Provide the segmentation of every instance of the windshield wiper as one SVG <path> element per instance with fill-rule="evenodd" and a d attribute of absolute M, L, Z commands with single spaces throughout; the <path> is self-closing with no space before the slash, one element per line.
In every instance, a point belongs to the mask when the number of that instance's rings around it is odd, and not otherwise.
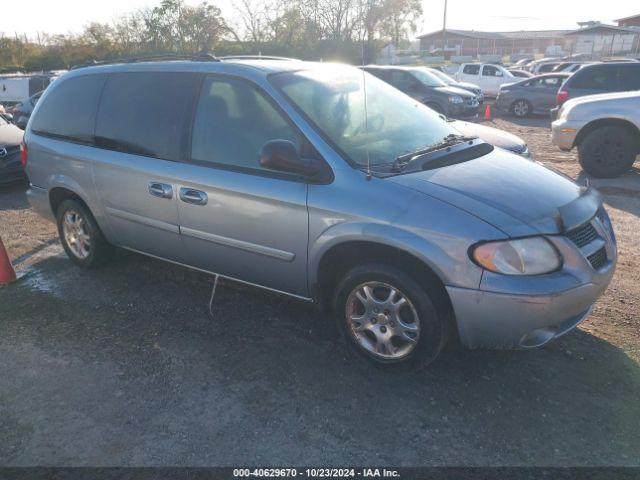
<path fill-rule="evenodd" d="M 409 165 L 429 154 L 433 152 L 465 142 L 471 142 L 477 139 L 477 136 L 469 136 L 457 134 L 449 134 L 440 141 L 431 145 L 410 153 L 402 155 L 396 158 L 393 163 L 392 168 L 393 172 L 399 172 L 405 169 Z"/>

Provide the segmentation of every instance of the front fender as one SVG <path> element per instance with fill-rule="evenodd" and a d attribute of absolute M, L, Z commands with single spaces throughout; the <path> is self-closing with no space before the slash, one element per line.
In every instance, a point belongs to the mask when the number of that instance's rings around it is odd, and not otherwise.
<path fill-rule="evenodd" d="M 445 235 L 429 239 L 410 230 L 387 224 L 356 221 L 337 224 L 328 228 L 317 237 L 309 247 L 309 280 L 310 290 L 314 292 L 318 282 L 319 266 L 324 255 L 335 246 L 350 242 L 368 242 L 391 247 L 401 250 L 415 257 L 431 269 L 441 280 L 446 285 L 464 286 L 468 288 L 479 288 L 482 271 L 476 265 L 469 261 L 467 255 L 468 243 L 462 239 Z"/>

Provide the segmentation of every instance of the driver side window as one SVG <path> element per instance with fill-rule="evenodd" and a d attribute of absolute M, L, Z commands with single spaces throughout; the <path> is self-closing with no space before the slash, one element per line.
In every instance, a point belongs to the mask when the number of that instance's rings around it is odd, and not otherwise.
<path fill-rule="evenodd" d="M 197 106 L 192 137 L 192 160 L 252 169 L 267 170 L 259 164 L 259 150 L 269 140 L 283 139 L 292 141 L 300 151 L 302 143 L 301 136 L 285 117 L 261 91 L 246 81 L 229 78 L 211 76 L 205 79 Z"/>

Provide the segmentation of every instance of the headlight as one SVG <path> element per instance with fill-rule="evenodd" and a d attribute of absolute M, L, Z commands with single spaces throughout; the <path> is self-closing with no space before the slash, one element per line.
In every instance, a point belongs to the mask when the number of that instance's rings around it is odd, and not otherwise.
<path fill-rule="evenodd" d="M 449 102 L 456 104 L 460 104 L 464 102 L 463 98 L 460 96 L 453 96 L 449 97 Z"/>
<path fill-rule="evenodd" d="M 491 242 L 478 245 L 472 252 L 472 258 L 477 264 L 490 271 L 507 275 L 535 275 L 547 273 L 557 270 L 561 265 L 561 259 L 558 253 L 551 243 L 542 237 L 531 237 L 522 239 Z"/>

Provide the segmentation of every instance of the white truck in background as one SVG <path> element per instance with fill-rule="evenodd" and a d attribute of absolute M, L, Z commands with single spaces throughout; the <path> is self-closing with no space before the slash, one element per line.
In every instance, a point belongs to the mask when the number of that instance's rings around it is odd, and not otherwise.
<path fill-rule="evenodd" d="M 460 82 L 466 82 L 475 84 L 482 88 L 486 96 L 496 97 L 498 95 L 500 88 L 503 84 L 514 83 L 522 79 L 516 77 L 504 67 L 495 64 L 475 63 L 462 63 L 455 75 L 455 79 Z"/>
<path fill-rule="evenodd" d="M 49 74 L 6 74 L 0 76 L 0 104 L 7 106 L 12 106 L 27 99 L 33 95 L 45 89 L 55 77 Z"/>

